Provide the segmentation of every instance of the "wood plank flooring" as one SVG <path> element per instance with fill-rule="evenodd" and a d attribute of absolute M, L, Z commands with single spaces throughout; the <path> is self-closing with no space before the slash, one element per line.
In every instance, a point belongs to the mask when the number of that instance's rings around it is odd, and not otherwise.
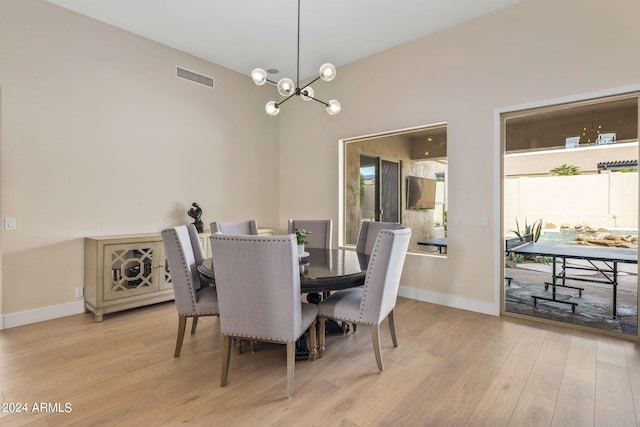
<path fill-rule="evenodd" d="M 363 327 L 345 336 L 332 335 L 327 338 L 325 356 L 320 360 L 296 362 L 294 398 L 286 399 L 286 358 L 284 345 L 260 344 L 256 353 L 232 354 L 228 387 L 220 388 L 222 344 L 218 318 L 201 318 L 196 335 L 186 335 L 180 358 L 173 357 L 178 320 L 172 302 L 105 316 L 103 323 L 95 323 L 89 313 L 0 331 L 0 391 L 3 404 L 0 425 L 7 426 L 214 426 L 605 426 L 640 426 L 640 342 L 507 317 L 496 317 L 400 298 L 395 312 L 399 347 L 393 348 L 385 321 L 381 332 L 385 373 L 378 374 L 369 331 Z"/>

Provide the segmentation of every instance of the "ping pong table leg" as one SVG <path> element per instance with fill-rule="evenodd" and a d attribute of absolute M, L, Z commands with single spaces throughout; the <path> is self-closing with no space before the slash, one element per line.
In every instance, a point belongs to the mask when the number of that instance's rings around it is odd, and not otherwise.
<path fill-rule="evenodd" d="M 552 282 L 545 282 L 545 290 L 549 290 L 548 289 L 550 285 L 552 288 L 552 298 L 537 296 L 531 296 L 534 300 L 534 306 L 537 306 L 537 300 L 539 299 L 547 301 L 560 303 L 567 304 L 571 306 L 572 313 L 575 313 L 576 307 L 578 304 L 573 302 L 560 300 L 557 299 L 557 286 L 570 287 L 566 285 L 565 279 L 566 275 L 565 271 L 566 267 L 566 259 L 567 258 L 563 257 L 563 264 L 561 277 L 557 275 L 557 256 L 553 255 L 552 258 Z M 558 284 L 556 283 L 558 279 L 562 279 L 562 284 Z M 580 294 L 581 297 L 581 291 Z"/>
<path fill-rule="evenodd" d="M 613 288 L 613 319 L 616 319 L 617 315 L 617 283 L 618 285 L 617 276 L 617 261 L 614 260 L 613 263 L 613 284 L 612 282 Z"/>

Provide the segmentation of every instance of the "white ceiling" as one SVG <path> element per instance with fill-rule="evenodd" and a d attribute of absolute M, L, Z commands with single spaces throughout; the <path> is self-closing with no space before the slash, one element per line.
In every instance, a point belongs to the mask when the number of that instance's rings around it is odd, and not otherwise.
<path fill-rule="evenodd" d="M 280 73 L 270 76 L 275 80 L 284 77 L 296 78 L 297 18 L 298 6 L 296 0 L 46 0 L 52 3 L 161 43 L 247 75 L 256 67 L 279 69 Z M 338 67 L 382 51 L 506 7 L 523 0 L 302 0 L 300 8 L 300 79 L 316 75 L 321 64 L 329 61 Z"/>

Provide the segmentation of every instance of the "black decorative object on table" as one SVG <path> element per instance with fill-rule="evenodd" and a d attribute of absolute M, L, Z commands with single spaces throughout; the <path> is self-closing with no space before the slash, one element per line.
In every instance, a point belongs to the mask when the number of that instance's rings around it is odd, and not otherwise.
<path fill-rule="evenodd" d="M 196 202 L 192 203 L 192 208 L 189 209 L 188 214 L 190 217 L 194 219 L 193 223 L 199 233 L 202 233 L 204 230 L 204 225 L 201 219 L 202 214 L 202 210 Z"/>

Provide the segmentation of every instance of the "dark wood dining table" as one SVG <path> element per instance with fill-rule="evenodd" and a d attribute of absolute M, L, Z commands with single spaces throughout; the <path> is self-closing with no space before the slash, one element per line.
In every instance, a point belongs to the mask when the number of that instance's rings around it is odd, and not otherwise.
<path fill-rule="evenodd" d="M 312 303 L 319 303 L 323 293 L 343 289 L 357 287 L 364 284 L 369 256 L 352 250 L 342 248 L 336 249 L 305 248 L 304 256 L 299 257 L 301 292 L 307 294 L 307 302 Z M 206 258 L 197 268 L 201 279 L 210 284 L 215 284 L 215 275 L 212 258 Z M 305 343 L 297 342 L 296 347 L 296 360 L 308 360 L 310 350 Z M 332 321 L 327 324 L 325 331 L 339 333 L 344 331 L 342 326 Z"/>
<path fill-rule="evenodd" d="M 299 257 L 301 293 L 316 294 L 359 286 L 363 285 L 370 256 L 343 248 L 334 249 L 304 248 L 308 256 Z M 197 268 L 201 278 L 210 283 L 215 283 L 215 275 L 212 258 L 207 258 Z M 316 302 L 313 296 L 309 302 Z"/>

